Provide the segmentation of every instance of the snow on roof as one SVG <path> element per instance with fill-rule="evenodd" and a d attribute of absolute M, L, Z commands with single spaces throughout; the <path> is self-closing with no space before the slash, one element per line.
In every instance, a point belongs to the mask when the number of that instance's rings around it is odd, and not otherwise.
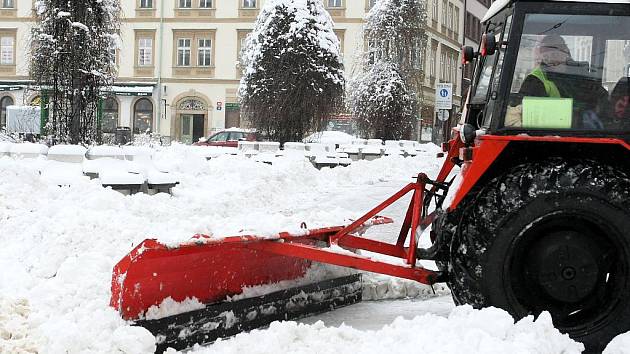
<path fill-rule="evenodd" d="M 498 0 L 493 3 L 482 20 L 482 22 L 485 22 L 494 16 L 515 0 Z M 630 4 L 630 0 L 549 0 L 556 2 L 570 2 L 593 3 L 611 3 L 626 4 Z"/>

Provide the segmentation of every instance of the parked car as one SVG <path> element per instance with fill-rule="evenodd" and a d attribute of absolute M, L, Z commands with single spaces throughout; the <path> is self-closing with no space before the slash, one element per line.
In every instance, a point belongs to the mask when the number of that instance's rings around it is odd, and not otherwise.
<path fill-rule="evenodd" d="M 218 132 L 206 138 L 200 138 L 198 142 L 197 142 L 192 145 L 199 146 L 215 146 L 234 147 L 238 147 L 238 141 L 256 141 L 256 134 L 252 131 L 241 129 L 232 128 L 222 131 Z"/>

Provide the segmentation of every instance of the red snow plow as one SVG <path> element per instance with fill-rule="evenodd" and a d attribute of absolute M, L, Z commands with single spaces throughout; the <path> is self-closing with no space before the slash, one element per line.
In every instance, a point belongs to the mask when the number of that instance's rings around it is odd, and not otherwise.
<path fill-rule="evenodd" d="M 415 265 L 418 258 L 417 237 L 432 223 L 433 215 L 425 216 L 432 197 L 442 201 L 448 184 L 429 180 L 423 173 L 411 183 L 350 225 L 307 230 L 299 234 L 281 233 L 273 238 L 246 236 L 219 238 L 197 235 L 190 242 L 170 247 L 153 240 L 145 240 L 115 266 L 112 281 L 111 305 L 120 311 L 122 317 L 148 329 L 156 336 L 159 352 L 169 347 L 184 349 L 196 343 L 206 343 L 244 331 L 264 326 L 276 320 L 294 319 L 348 305 L 361 300 L 361 283 L 359 274 L 326 280 L 282 290 L 256 297 L 233 301 L 229 298 L 241 294 L 245 288 L 298 279 L 303 276 L 313 261 L 342 266 L 415 280 L 427 284 L 437 282 L 441 272 L 432 271 Z M 369 227 L 393 222 L 389 218 L 376 215 L 381 211 L 410 192 L 412 198 L 396 244 L 385 243 L 359 236 Z M 147 312 L 153 306 L 158 306 L 167 298 L 180 302 L 193 298 L 202 303 L 202 308 L 157 319 L 147 318 Z M 362 250 L 397 257 L 403 261 L 396 264 L 377 260 L 344 250 Z M 453 166 L 448 163 L 443 173 L 445 177 Z M 335 250 L 334 245 L 341 247 Z"/>
<path fill-rule="evenodd" d="M 630 330 L 630 44 L 630 5 L 627 0 L 569 0 L 547 1 L 503 0 L 494 2 L 483 21 L 483 33 L 480 48 L 463 47 L 463 62 L 474 63 L 475 71 L 461 119 L 452 140 L 445 144 L 446 160 L 434 181 L 424 174 L 350 225 L 305 231 L 298 234 L 282 233 L 272 239 L 253 236 L 216 239 L 200 236 L 185 244 L 172 248 L 147 239 L 115 267 L 112 282 L 112 304 L 123 317 L 153 331 L 161 350 L 169 346 L 181 348 L 261 326 L 273 320 L 295 318 L 356 302 L 361 296 L 358 275 L 308 284 L 254 298 L 230 301 L 248 287 L 301 278 L 313 261 L 420 281 L 425 284 L 446 281 L 456 304 L 501 307 L 517 318 L 549 311 L 557 329 L 584 343 L 588 353 L 599 353 L 614 336 Z M 395 245 L 360 236 L 365 228 L 392 220 L 377 216 L 388 206 L 409 193 L 413 194 Z M 170 296 L 177 303 L 193 297 L 203 303 L 200 309 L 154 320 L 146 315 L 150 307 L 159 305 Z M 452 184 L 451 171 L 459 165 L 459 182 L 448 205 L 445 198 Z M 357 253 L 357 249 L 398 258 L 397 264 Z M 419 236 L 431 225 L 430 248 L 419 248 Z M 419 266 L 418 260 L 435 260 L 438 272 Z"/>

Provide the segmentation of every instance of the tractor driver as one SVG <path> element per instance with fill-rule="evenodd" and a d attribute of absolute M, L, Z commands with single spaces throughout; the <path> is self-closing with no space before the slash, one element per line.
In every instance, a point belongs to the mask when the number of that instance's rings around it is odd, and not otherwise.
<path fill-rule="evenodd" d="M 560 82 L 558 76 L 554 73 L 562 73 L 567 71 L 567 63 L 571 58 L 570 52 L 565 42 L 562 37 L 555 35 L 547 35 L 540 41 L 534 49 L 534 57 L 536 65 L 535 69 L 527 76 L 519 91 L 522 96 L 547 97 L 559 98 L 568 96 L 562 95 L 559 86 Z"/>
<path fill-rule="evenodd" d="M 585 88 L 583 79 L 587 76 L 588 68 L 581 67 L 572 59 L 570 51 L 563 38 L 558 35 L 552 34 L 544 37 L 539 41 L 534 49 L 533 55 L 536 66 L 525 79 L 519 90 L 518 96 L 518 105 L 524 96 L 559 98 L 572 98 L 574 102 L 573 113 L 580 128 L 585 129 L 603 129 L 604 126 L 596 113 L 599 99 L 594 97 L 600 97 L 607 94 L 601 86 L 595 87 L 589 82 Z M 506 121 L 506 125 L 521 126 L 519 113 L 519 122 Z M 579 73 L 579 69 L 585 69 L 583 73 Z"/>

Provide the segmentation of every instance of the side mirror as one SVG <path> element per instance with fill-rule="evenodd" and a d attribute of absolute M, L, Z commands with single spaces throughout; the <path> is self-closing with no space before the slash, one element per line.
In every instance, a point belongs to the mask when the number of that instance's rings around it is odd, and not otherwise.
<path fill-rule="evenodd" d="M 478 55 L 471 46 L 465 46 L 461 48 L 462 58 L 462 64 L 465 65 L 473 61 Z"/>
<path fill-rule="evenodd" d="M 485 57 L 486 56 L 494 55 L 496 51 L 497 47 L 497 44 L 494 33 L 490 32 L 483 34 L 481 44 L 481 52 L 480 50 L 481 55 Z"/>

